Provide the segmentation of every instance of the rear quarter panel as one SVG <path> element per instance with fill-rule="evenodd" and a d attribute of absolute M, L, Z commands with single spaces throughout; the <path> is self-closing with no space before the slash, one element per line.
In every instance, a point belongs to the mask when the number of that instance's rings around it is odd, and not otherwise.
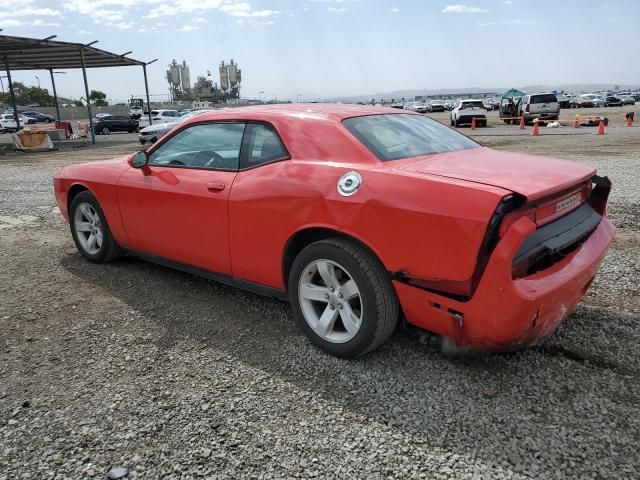
<path fill-rule="evenodd" d="M 489 219 L 506 191 L 492 187 L 476 188 L 463 181 L 395 173 L 365 166 L 289 160 L 238 173 L 230 193 L 229 213 L 230 249 L 233 275 L 239 278 L 281 289 L 286 288 L 282 272 L 283 255 L 289 239 L 301 230 L 316 227 L 333 229 L 358 239 L 373 251 L 389 271 L 407 270 L 413 278 L 461 281 L 469 280 L 475 268 L 478 252 Z M 343 197 L 337 191 L 337 182 L 342 174 L 354 170 L 363 176 L 363 186 L 352 197 Z"/>

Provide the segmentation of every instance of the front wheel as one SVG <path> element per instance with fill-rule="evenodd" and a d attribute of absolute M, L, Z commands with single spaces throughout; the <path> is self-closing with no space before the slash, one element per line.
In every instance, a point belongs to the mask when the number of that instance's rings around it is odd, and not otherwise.
<path fill-rule="evenodd" d="M 101 129 L 101 133 L 105 135 L 108 135 L 110 133 L 110 129 L 108 127 L 104 127 Z"/>
<path fill-rule="evenodd" d="M 113 260 L 122 256 L 124 252 L 112 235 L 103 212 L 95 197 L 88 191 L 82 191 L 75 196 L 71 203 L 69 212 L 71 233 L 77 248 L 84 257 L 95 263 L 101 263 Z"/>
<path fill-rule="evenodd" d="M 394 331 L 399 313 L 398 301 L 386 270 L 372 253 L 354 242 L 339 238 L 331 238 L 308 245 L 295 259 L 290 272 L 288 286 L 294 317 L 298 325 L 313 343 L 332 355 L 343 358 L 350 358 L 363 355 L 382 345 Z"/>

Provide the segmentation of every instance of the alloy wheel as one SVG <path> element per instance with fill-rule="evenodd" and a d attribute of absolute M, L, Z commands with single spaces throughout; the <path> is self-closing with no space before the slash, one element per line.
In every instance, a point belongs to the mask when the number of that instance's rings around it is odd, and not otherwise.
<path fill-rule="evenodd" d="M 78 205 L 74 213 L 74 227 L 79 242 L 84 251 L 90 255 L 95 255 L 99 253 L 102 247 L 103 239 L 103 232 L 100 217 L 92 205 L 84 202 Z"/>
<path fill-rule="evenodd" d="M 336 262 L 324 259 L 320 259 L 312 262 L 307 266 L 300 277 L 298 292 L 299 300 L 303 315 L 306 321 L 316 334 L 326 341 L 333 343 L 345 343 L 354 338 L 360 330 L 363 316 L 363 306 L 360 291 L 354 279 L 345 268 Z"/>

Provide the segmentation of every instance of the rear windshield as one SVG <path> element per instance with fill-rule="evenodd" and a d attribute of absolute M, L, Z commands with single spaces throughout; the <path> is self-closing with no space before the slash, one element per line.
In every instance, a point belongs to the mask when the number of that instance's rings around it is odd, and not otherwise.
<path fill-rule="evenodd" d="M 480 101 L 464 101 L 466 102 L 462 102 L 460 107 L 461 109 L 474 108 L 484 108 L 484 104 Z"/>
<path fill-rule="evenodd" d="M 557 98 L 556 95 L 552 94 L 544 94 L 542 95 L 532 95 L 531 98 L 530 103 L 535 104 L 546 103 L 550 103 L 557 102 Z"/>
<path fill-rule="evenodd" d="M 454 130 L 449 128 L 438 122 L 422 115 L 400 114 L 382 114 L 348 118 L 343 121 L 344 126 L 380 160 L 386 161 L 442 153 L 479 147 L 478 144 Z"/>

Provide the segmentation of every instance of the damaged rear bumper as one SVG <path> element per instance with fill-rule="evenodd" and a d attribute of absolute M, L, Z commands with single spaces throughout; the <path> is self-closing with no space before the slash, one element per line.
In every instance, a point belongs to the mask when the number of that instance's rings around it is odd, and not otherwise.
<path fill-rule="evenodd" d="M 506 350 L 536 343 L 553 332 L 562 321 L 572 313 L 588 289 L 615 235 L 615 228 L 608 218 L 603 216 L 598 226 L 580 246 L 564 258 L 548 268 L 526 277 L 513 279 L 512 274 L 513 261 L 524 242 L 537 228 L 529 218 L 521 218 L 510 226 L 491 256 L 473 297 L 466 301 L 459 301 L 395 280 L 394 285 L 408 323 L 454 339 L 458 346 L 467 345 L 479 348 Z"/>

